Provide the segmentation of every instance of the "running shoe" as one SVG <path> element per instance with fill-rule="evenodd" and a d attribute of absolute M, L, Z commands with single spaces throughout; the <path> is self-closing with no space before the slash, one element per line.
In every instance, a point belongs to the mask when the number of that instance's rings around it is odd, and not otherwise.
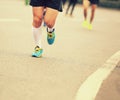
<path fill-rule="evenodd" d="M 48 28 L 47 30 L 47 40 L 49 45 L 52 45 L 54 43 L 55 37 L 55 31 L 54 33 L 55 29 L 54 28 L 52 32 L 48 32 Z"/>
<path fill-rule="evenodd" d="M 93 29 L 92 24 L 88 24 L 88 27 L 86 27 L 90 30 L 92 30 Z"/>
<path fill-rule="evenodd" d="M 32 57 L 37 57 L 38 58 L 42 56 L 43 50 L 44 49 L 42 49 L 38 46 L 36 46 L 33 53 L 32 52 Z"/>
<path fill-rule="evenodd" d="M 88 26 L 88 21 L 86 20 L 84 20 L 82 24 L 82 28 L 83 27 L 87 28 Z"/>

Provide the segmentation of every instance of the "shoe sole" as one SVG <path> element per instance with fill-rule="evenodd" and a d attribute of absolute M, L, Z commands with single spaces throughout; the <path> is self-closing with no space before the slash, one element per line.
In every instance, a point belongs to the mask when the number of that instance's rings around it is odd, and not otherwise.
<path fill-rule="evenodd" d="M 32 57 L 39 58 L 43 57 L 41 56 L 43 55 L 38 56 L 32 55 Z"/>

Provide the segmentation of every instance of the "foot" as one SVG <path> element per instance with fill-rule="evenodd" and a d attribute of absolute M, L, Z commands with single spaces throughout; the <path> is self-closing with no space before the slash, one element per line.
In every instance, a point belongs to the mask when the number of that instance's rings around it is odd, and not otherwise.
<path fill-rule="evenodd" d="M 88 24 L 88 27 L 86 27 L 90 30 L 92 30 L 93 26 L 92 28 L 92 24 Z"/>
<path fill-rule="evenodd" d="M 55 37 L 55 31 L 54 33 L 55 29 L 54 28 L 52 32 L 48 32 L 48 28 L 47 30 L 47 40 L 49 45 L 52 45 L 54 43 Z"/>
<path fill-rule="evenodd" d="M 89 23 L 88 22 L 87 20 L 84 20 L 82 24 L 82 27 L 87 28 Z"/>
<path fill-rule="evenodd" d="M 38 46 L 36 46 L 33 53 L 32 52 L 32 57 L 34 57 L 38 58 L 42 56 L 43 50 L 44 49 L 42 49 Z"/>

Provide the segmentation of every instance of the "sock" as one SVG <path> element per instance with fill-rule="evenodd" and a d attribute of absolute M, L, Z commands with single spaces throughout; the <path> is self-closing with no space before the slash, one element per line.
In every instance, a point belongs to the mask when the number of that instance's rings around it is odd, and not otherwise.
<path fill-rule="evenodd" d="M 49 32 L 53 32 L 54 28 L 54 27 L 51 28 L 47 27 L 47 31 Z"/>
<path fill-rule="evenodd" d="M 41 49 L 42 46 L 41 45 L 42 33 L 41 27 L 37 28 L 36 29 L 33 25 L 32 29 L 34 41 L 36 46 L 39 46 Z"/>

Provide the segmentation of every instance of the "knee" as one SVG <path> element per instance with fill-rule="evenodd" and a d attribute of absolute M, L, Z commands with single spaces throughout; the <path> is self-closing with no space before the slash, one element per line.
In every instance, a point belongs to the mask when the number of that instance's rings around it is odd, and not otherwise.
<path fill-rule="evenodd" d="M 54 25 L 55 21 L 52 20 L 47 18 L 44 18 L 44 21 L 49 28 L 52 28 Z"/>
<path fill-rule="evenodd" d="M 33 21 L 33 25 L 36 27 L 40 27 L 42 22 L 42 17 L 34 16 Z"/>
<path fill-rule="evenodd" d="M 92 9 L 91 12 L 93 15 L 95 13 L 95 9 Z"/>
<path fill-rule="evenodd" d="M 96 5 L 92 5 L 91 9 L 93 9 L 90 11 L 95 12 L 95 10 L 97 6 Z"/>

